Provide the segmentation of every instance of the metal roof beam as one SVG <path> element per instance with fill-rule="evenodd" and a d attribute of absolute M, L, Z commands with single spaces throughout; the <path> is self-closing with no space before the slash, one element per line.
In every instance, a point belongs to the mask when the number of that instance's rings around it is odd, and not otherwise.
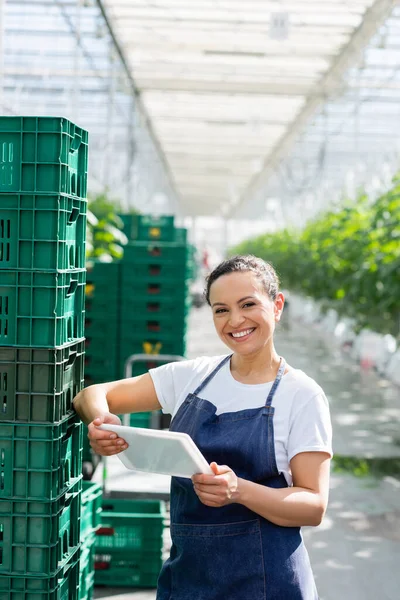
<path fill-rule="evenodd" d="M 342 78 L 349 67 L 359 56 L 372 37 L 398 4 L 398 0 L 375 0 L 366 12 L 363 22 L 355 31 L 345 48 L 333 63 L 327 74 L 323 78 L 320 85 L 328 94 L 336 91 L 343 85 Z M 243 204 L 247 202 L 259 192 L 261 186 L 265 185 L 275 168 L 289 152 L 299 134 L 320 105 L 322 97 L 313 95 L 295 119 L 287 134 L 277 143 L 265 162 L 261 173 L 254 177 L 247 189 L 238 202 L 232 209 L 236 213 Z"/>

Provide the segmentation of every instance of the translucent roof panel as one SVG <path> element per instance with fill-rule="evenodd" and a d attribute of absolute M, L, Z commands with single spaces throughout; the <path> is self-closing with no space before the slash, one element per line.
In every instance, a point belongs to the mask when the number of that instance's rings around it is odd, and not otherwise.
<path fill-rule="evenodd" d="M 325 98 L 341 88 L 343 78 L 359 48 L 367 43 L 394 2 L 380 0 L 333 0 L 326 2 L 315 0 L 186 0 L 103 0 L 104 8 L 129 67 L 180 196 L 184 215 L 218 214 L 222 204 L 236 203 L 253 188 L 258 175 L 275 155 L 282 157 L 293 147 L 299 125 L 306 122 Z M 369 78 L 374 86 L 374 75 L 365 73 Z"/>

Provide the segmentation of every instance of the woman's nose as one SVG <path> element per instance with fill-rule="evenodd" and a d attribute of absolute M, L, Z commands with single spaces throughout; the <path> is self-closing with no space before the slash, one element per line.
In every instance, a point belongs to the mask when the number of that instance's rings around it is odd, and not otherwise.
<path fill-rule="evenodd" d="M 236 312 L 232 311 L 230 314 L 230 318 L 229 321 L 232 328 L 237 328 L 245 321 L 244 317 L 241 312 Z"/>

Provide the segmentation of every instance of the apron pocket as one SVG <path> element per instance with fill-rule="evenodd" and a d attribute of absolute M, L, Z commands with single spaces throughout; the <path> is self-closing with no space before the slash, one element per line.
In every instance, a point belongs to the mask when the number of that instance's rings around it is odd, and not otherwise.
<path fill-rule="evenodd" d="M 260 524 L 258 519 L 244 522 L 229 523 L 222 525 L 195 525 L 171 524 L 171 534 L 176 553 L 170 564 L 172 580 L 172 591 L 171 600 L 220 600 L 225 597 L 231 600 L 265 600 L 265 579 Z"/>

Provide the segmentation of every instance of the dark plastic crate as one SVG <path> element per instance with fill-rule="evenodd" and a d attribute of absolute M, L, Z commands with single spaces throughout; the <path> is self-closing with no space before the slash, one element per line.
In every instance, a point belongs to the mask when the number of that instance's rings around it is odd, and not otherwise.
<path fill-rule="evenodd" d="M 96 553 L 123 550 L 129 553 L 133 550 L 149 551 L 161 551 L 163 543 L 163 532 L 166 515 L 165 502 L 156 500 L 107 499 L 103 499 L 103 509 L 100 528 L 96 532 Z"/>
<path fill-rule="evenodd" d="M 0 565 L 0 576 L 20 575 L 33 576 L 50 576 L 55 574 L 62 566 L 68 562 L 79 546 L 80 542 L 81 493 L 79 481 L 71 490 L 58 500 L 51 502 L 41 503 L 18 501 L 1 502 L 0 513 L 0 521 L 2 533 L 2 540 L 0 544 L 2 551 L 2 561 Z"/>
<path fill-rule="evenodd" d="M 157 587 L 158 577 L 163 563 L 161 555 L 161 552 L 153 552 L 139 553 L 129 551 L 129 555 L 125 552 L 100 552 L 96 550 L 94 566 L 95 570 L 95 585 L 110 585 L 111 581 L 113 586 L 122 587 L 144 587 L 153 588 Z"/>
<path fill-rule="evenodd" d="M 84 341 L 58 349 L 48 349 L 0 347 L 0 421 L 55 423 L 65 418 L 72 409 L 72 401 L 76 394 L 82 389 L 84 380 Z"/>
<path fill-rule="evenodd" d="M 84 336 L 84 306 L 85 270 L 65 272 L 1 271 L 0 296 L 0 346 L 30 346 L 50 348 L 61 346 L 68 343 L 76 342 Z"/>
<path fill-rule="evenodd" d="M 82 543 L 86 543 L 87 540 L 101 524 L 102 504 L 102 489 L 100 485 L 89 481 L 83 481 L 82 498 L 81 527 L 81 539 Z"/>
<path fill-rule="evenodd" d="M 80 572 L 80 562 L 79 560 L 80 550 L 78 550 L 63 567 L 54 575 L 50 577 L 0 576 L 0 600 L 82 600 L 79 594 Z"/>
<path fill-rule="evenodd" d="M 123 222 L 123 231 L 129 240 L 151 241 L 153 240 L 171 242 L 175 240 L 174 216 L 166 216 L 162 215 L 158 216 L 148 215 L 129 215 L 121 214 L 120 217 Z"/>
<path fill-rule="evenodd" d="M 43 501 L 54 500 L 67 491 L 81 478 L 82 468 L 82 423 L 78 421 L 75 414 L 54 425 L 2 423 L 0 427 L 0 502 L 4 499 L 18 499 L 36 501 Z"/>
<path fill-rule="evenodd" d="M 1 116 L 0 121 L 0 145 L 1 149 L 0 192 L 65 194 L 85 198 L 87 194 L 88 141 L 88 133 L 71 122 L 64 118 L 50 117 L 11 117 Z"/>
<path fill-rule="evenodd" d="M 1 194 L 0 228 L 0 269 L 55 270 L 81 269 L 85 268 L 85 250 L 87 201 L 64 195 L 41 195 Z"/>

